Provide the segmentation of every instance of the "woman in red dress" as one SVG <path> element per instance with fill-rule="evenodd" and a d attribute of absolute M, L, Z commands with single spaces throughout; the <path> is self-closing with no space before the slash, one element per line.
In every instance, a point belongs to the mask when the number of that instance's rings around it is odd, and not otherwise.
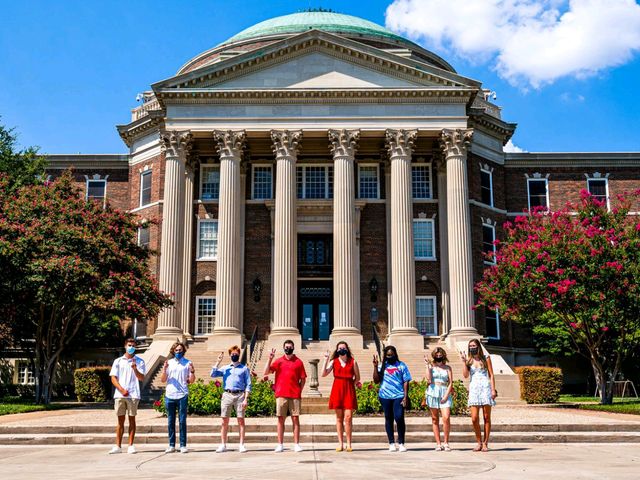
<path fill-rule="evenodd" d="M 339 342 L 330 358 L 328 350 L 326 353 L 322 376 L 326 378 L 333 370 L 334 380 L 329 400 L 329 409 L 334 409 L 336 413 L 336 427 L 340 446 L 335 449 L 339 452 L 344 450 L 343 434 L 346 433 L 347 445 L 346 452 L 352 452 L 352 420 L 353 412 L 357 409 L 356 386 L 360 387 L 360 373 L 357 363 L 354 359 L 346 342 Z"/>

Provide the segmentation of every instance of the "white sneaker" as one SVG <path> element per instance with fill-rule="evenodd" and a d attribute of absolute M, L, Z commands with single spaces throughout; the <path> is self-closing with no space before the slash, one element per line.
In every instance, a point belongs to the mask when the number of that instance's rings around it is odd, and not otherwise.
<path fill-rule="evenodd" d="M 127 450 L 127 453 L 130 454 L 136 454 L 137 452 L 137 451 L 134 445 L 130 445 Z"/>
<path fill-rule="evenodd" d="M 115 446 L 114 445 L 108 453 L 109 454 L 118 454 L 122 453 L 122 451 L 121 447 Z"/>
<path fill-rule="evenodd" d="M 243 445 L 245 444 L 240 444 L 238 449 L 239 453 L 243 453 L 247 452 L 247 448 Z"/>
<path fill-rule="evenodd" d="M 222 444 L 217 448 L 216 453 L 221 453 L 226 452 L 227 449 L 225 444 Z"/>
<path fill-rule="evenodd" d="M 399 452 L 406 452 L 407 450 L 407 448 L 403 445 L 405 444 L 399 444 L 398 449 Z"/>
<path fill-rule="evenodd" d="M 185 454 L 188 453 L 189 450 L 188 449 L 186 446 L 182 446 L 181 448 L 180 446 L 180 452 L 181 454 Z"/>
<path fill-rule="evenodd" d="M 276 453 L 280 453 L 284 451 L 284 447 L 283 444 L 278 444 L 275 449 L 274 452 Z"/>
<path fill-rule="evenodd" d="M 171 446 L 170 445 L 167 449 L 166 447 L 165 453 L 174 453 L 176 451 L 175 447 Z"/>
<path fill-rule="evenodd" d="M 295 444 L 294 447 L 294 451 L 297 452 L 302 452 L 303 450 L 303 449 L 300 444 Z"/>
<path fill-rule="evenodd" d="M 389 444 L 389 452 L 396 452 L 397 450 L 395 444 Z"/>

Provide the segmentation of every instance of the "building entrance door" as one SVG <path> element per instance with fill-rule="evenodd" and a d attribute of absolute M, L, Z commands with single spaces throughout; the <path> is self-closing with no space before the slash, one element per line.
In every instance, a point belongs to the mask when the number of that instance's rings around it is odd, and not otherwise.
<path fill-rule="evenodd" d="M 332 303 L 331 294 L 331 282 L 299 282 L 299 327 L 304 341 L 323 340 L 329 340 L 332 325 L 331 308 Z"/>

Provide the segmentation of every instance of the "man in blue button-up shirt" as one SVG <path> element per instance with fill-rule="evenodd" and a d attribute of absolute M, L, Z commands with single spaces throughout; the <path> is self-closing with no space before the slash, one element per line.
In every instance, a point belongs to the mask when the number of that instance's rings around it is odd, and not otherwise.
<path fill-rule="evenodd" d="M 232 363 L 226 366 L 219 368 L 221 362 L 224 356 L 224 352 L 221 352 L 217 359 L 216 365 L 212 368 L 210 376 L 213 378 L 223 376 L 223 387 L 224 391 L 222 396 L 221 405 L 222 428 L 221 429 L 221 444 L 215 452 L 220 453 L 227 451 L 227 438 L 229 419 L 234 408 L 235 408 L 239 427 L 240 439 L 239 452 L 242 453 L 248 451 L 244 445 L 245 429 L 244 414 L 251 389 L 251 376 L 248 368 L 239 362 L 241 350 L 238 346 L 234 345 L 228 350 Z"/>

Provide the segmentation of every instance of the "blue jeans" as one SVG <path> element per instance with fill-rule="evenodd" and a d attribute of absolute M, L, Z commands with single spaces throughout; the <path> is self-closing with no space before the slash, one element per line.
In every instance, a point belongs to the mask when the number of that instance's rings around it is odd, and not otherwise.
<path fill-rule="evenodd" d="M 394 443 L 394 420 L 397 426 L 398 438 L 398 444 L 404 444 L 405 440 L 405 431 L 406 429 L 404 415 L 404 408 L 401 403 L 404 398 L 388 399 L 379 398 L 380 402 L 382 406 L 385 418 L 385 427 L 388 438 L 389 444 Z"/>
<path fill-rule="evenodd" d="M 167 412 L 168 423 L 169 445 L 175 448 L 175 441 L 176 439 L 175 430 L 176 408 L 178 411 L 180 438 L 180 447 L 186 447 L 187 441 L 187 428 L 186 421 L 187 417 L 188 395 L 185 396 L 177 400 L 170 399 L 165 397 L 165 405 Z"/>

